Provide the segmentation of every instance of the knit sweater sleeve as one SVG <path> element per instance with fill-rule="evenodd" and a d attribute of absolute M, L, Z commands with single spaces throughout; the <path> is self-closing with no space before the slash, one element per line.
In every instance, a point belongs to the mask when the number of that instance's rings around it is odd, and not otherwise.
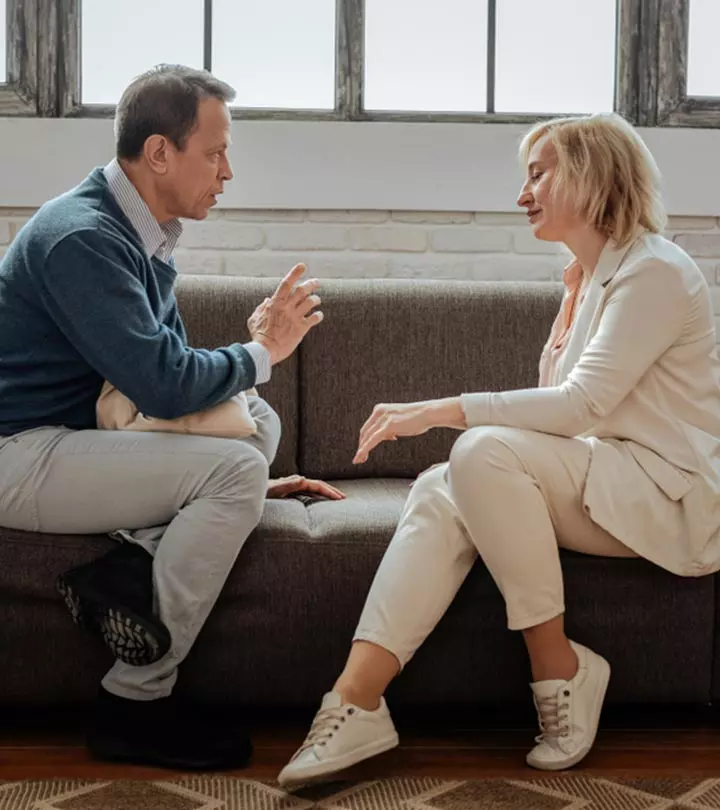
<path fill-rule="evenodd" d="M 142 281 L 144 270 L 141 256 L 120 238 L 104 231 L 87 229 L 70 234 L 53 247 L 36 279 L 41 300 L 59 328 L 89 365 L 134 402 L 141 412 L 157 418 L 175 418 L 213 406 L 254 385 L 256 376 L 255 364 L 249 352 L 239 343 L 211 351 L 189 348 L 178 330 L 160 322 L 153 311 Z"/>

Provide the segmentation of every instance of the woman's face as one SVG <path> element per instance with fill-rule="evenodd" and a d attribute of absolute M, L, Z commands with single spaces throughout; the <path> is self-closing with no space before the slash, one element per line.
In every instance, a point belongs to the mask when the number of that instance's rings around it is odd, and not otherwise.
<path fill-rule="evenodd" d="M 558 189 L 556 195 L 550 195 L 558 163 L 555 148 L 547 135 L 537 141 L 529 153 L 526 179 L 517 201 L 518 205 L 525 208 L 535 237 L 541 240 L 555 242 L 563 242 L 570 231 L 581 224 L 577 215 L 563 193 L 563 189 Z"/>

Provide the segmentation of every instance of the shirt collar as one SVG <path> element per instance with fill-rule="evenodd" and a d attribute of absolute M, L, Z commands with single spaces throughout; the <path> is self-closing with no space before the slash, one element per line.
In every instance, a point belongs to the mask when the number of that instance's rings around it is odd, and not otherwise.
<path fill-rule="evenodd" d="M 111 192 L 123 212 L 137 232 L 149 256 L 156 256 L 163 261 L 169 262 L 177 242 L 182 232 L 182 225 L 179 219 L 174 219 L 162 225 L 154 217 L 147 204 L 121 167 L 117 159 L 113 159 L 103 170 Z"/>
<path fill-rule="evenodd" d="M 572 293 L 577 290 L 581 283 L 583 278 L 583 270 L 581 264 L 577 259 L 573 259 L 564 269 L 563 276 L 563 282 L 568 291 Z"/>

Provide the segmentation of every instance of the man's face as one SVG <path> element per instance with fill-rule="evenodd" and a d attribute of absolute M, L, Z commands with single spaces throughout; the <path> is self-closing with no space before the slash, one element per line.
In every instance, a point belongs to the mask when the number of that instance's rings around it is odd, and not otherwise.
<path fill-rule="evenodd" d="M 217 98 L 206 98 L 199 103 L 196 127 L 188 137 L 182 151 L 170 146 L 168 152 L 168 171 L 162 178 L 163 193 L 166 199 L 168 213 L 175 217 L 200 220 L 206 218 L 210 208 L 216 204 L 218 195 L 223 193 L 224 183 L 233 177 L 227 153 L 230 142 L 230 113 L 226 104 Z"/>

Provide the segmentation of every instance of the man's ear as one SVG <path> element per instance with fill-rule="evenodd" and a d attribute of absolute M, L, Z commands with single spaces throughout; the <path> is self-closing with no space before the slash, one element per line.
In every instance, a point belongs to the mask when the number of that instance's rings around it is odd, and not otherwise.
<path fill-rule="evenodd" d="M 147 138 L 144 144 L 143 151 L 145 159 L 150 167 L 155 173 L 163 175 L 168 171 L 168 154 L 170 147 L 168 140 L 165 136 L 155 134 Z"/>

